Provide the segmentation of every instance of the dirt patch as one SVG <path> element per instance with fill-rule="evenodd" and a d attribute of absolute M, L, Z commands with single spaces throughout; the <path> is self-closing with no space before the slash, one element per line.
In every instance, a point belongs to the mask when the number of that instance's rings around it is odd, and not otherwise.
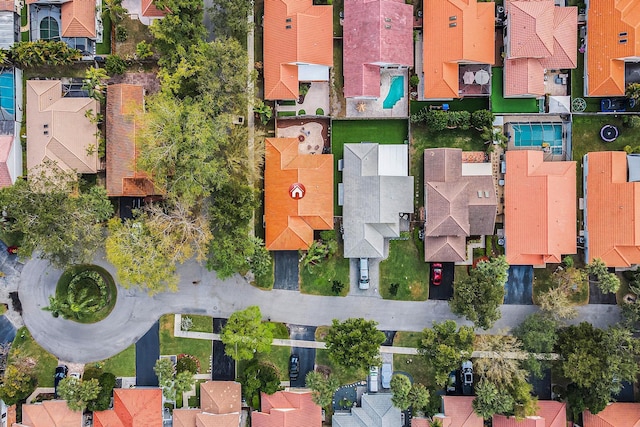
<path fill-rule="evenodd" d="M 136 52 L 136 46 L 139 42 L 144 41 L 151 43 L 153 38 L 148 27 L 136 19 L 132 19 L 129 17 L 125 17 L 123 21 L 118 25 L 125 28 L 127 36 L 126 40 L 123 42 L 116 41 L 113 53 L 125 58 L 133 58 Z"/>

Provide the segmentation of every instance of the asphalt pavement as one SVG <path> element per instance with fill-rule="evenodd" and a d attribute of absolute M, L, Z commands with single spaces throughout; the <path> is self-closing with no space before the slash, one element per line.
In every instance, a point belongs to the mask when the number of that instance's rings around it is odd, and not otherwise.
<path fill-rule="evenodd" d="M 295 291 L 299 289 L 299 272 L 298 251 L 274 251 L 274 262 L 275 266 L 274 271 L 274 289 L 289 290 Z"/>
<path fill-rule="evenodd" d="M 16 329 L 10 321 L 3 314 L 0 318 L 0 343 L 4 344 L 5 343 L 13 342 L 16 335 Z"/>
<path fill-rule="evenodd" d="M 212 380 L 227 381 L 234 381 L 236 377 L 235 372 L 235 361 L 224 353 L 225 347 L 221 340 L 212 340 Z M 221 333 L 223 327 L 226 323 L 227 319 L 213 318 L 213 333 Z"/>
<path fill-rule="evenodd" d="M 505 291 L 504 304 L 518 304 L 522 305 L 533 304 L 532 295 L 532 288 L 534 275 L 532 266 L 509 266 L 507 283 L 505 285 Z"/>
<path fill-rule="evenodd" d="M 434 285 L 431 279 L 432 275 L 430 270 L 429 283 L 429 300 L 442 300 L 447 301 L 453 297 L 453 287 L 455 267 L 455 263 L 442 263 L 443 267 L 441 284 L 437 286 Z"/>
<path fill-rule="evenodd" d="M 594 276 L 589 276 L 589 304 L 601 304 L 616 305 L 616 293 L 603 293 L 597 285 L 597 281 Z"/>
<path fill-rule="evenodd" d="M 306 387 L 306 377 L 307 373 L 313 371 L 315 368 L 316 348 L 310 348 L 292 347 L 291 354 L 297 354 L 299 357 L 299 373 L 297 379 L 290 382 L 291 387 Z M 315 340 L 315 335 L 316 327 L 311 326 L 293 325 L 289 325 L 290 339 L 295 340 L 306 340 L 311 341 Z"/>
<path fill-rule="evenodd" d="M 158 379 L 153 369 L 160 355 L 159 342 L 159 321 L 156 321 L 148 331 L 136 343 L 136 386 L 145 386 L 158 387 Z"/>

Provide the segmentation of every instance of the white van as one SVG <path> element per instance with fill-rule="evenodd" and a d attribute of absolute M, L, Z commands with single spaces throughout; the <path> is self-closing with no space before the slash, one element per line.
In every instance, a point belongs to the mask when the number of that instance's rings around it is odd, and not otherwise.
<path fill-rule="evenodd" d="M 368 258 L 359 258 L 359 289 L 364 290 L 369 289 L 369 275 Z"/>
<path fill-rule="evenodd" d="M 372 393 L 378 392 L 379 386 L 379 367 L 377 366 L 374 366 L 370 367 L 368 379 L 368 384 L 369 392 Z"/>

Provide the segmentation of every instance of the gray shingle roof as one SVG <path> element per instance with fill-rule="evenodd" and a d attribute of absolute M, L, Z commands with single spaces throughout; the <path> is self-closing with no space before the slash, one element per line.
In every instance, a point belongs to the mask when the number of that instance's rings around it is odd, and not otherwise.
<path fill-rule="evenodd" d="M 391 394 L 387 393 L 379 394 L 362 394 L 361 408 L 353 408 L 349 414 L 339 413 L 334 414 L 332 418 L 332 425 L 335 427 L 401 427 L 401 414 L 400 410 L 392 405 L 391 400 Z"/>

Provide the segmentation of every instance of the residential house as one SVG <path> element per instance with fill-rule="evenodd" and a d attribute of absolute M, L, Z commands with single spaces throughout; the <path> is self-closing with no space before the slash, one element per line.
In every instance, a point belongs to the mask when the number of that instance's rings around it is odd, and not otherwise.
<path fill-rule="evenodd" d="M 523 265 L 544 266 L 547 262 L 560 263 L 563 254 L 573 254 L 577 253 L 576 230 L 576 161 L 544 161 L 543 151 L 521 150 L 506 151 L 505 198 L 504 224 L 506 260 L 511 265 Z"/>
<path fill-rule="evenodd" d="M 165 16 L 166 12 L 157 8 L 155 4 L 154 0 L 140 0 L 141 9 L 141 13 L 143 17 L 148 18 L 161 18 Z"/>
<path fill-rule="evenodd" d="M 113 389 L 113 409 L 93 413 L 93 427 L 163 427 L 163 406 L 162 390 L 159 388 L 140 388 L 118 389 Z"/>
<path fill-rule="evenodd" d="M 497 209 L 497 200 L 492 173 L 491 163 L 463 163 L 463 150 L 450 148 L 438 148 L 424 150 L 425 212 L 426 216 L 424 242 L 426 262 L 462 262 L 468 259 L 467 252 L 466 238 L 470 236 L 493 235 Z"/>
<path fill-rule="evenodd" d="M 0 0 L 0 48 L 8 50 L 16 43 L 21 40 L 20 23 L 20 9 L 18 4 L 16 4 L 15 0 Z"/>
<path fill-rule="evenodd" d="M 484 420 L 474 412 L 472 403 L 475 398 L 474 396 L 442 396 L 442 413 L 434 415 L 433 419 L 439 419 L 442 423 L 443 427 L 484 427 Z M 423 420 L 419 420 L 415 423 L 412 423 L 412 427 L 428 427 L 428 424 L 425 425 Z"/>
<path fill-rule="evenodd" d="M 585 234 L 585 253 L 586 263 L 599 257 L 607 266 L 624 269 L 631 268 L 640 263 L 640 192 L 640 155 L 627 155 L 624 151 L 619 152 L 593 152 L 586 154 L 583 161 L 585 210 L 584 214 Z"/>
<path fill-rule="evenodd" d="M 200 408 L 190 409 L 175 409 L 173 412 L 173 427 L 238 427 L 240 423 L 241 399 L 241 385 L 233 381 L 207 381 L 200 384 Z"/>
<path fill-rule="evenodd" d="M 548 92 L 545 88 L 545 70 L 574 69 L 577 65 L 577 7 L 556 7 L 554 0 L 505 0 L 507 18 L 505 43 L 504 80 L 504 97 L 542 97 Z"/>
<path fill-rule="evenodd" d="M 270 100 L 297 100 L 299 96 L 299 82 L 329 81 L 329 70 L 333 64 L 333 11 L 331 5 L 314 5 L 312 0 L 265 0 L 263 25 L 264 29 L 264 98 Z"/>
<path fill-rule="evenodd" d="M 83 415 L 82 411 L 73 411 L 69 409 L 66 401 L 62 400 L 48 400 L 40 403 L 32 404 L 22 404 L 22 423 L 13 424 L 13 427 L 83 427 Z"/>
<path fill-rule="evenodd" d="M 57 166 L 64 170 L 74 170 L 78 173 L 90 174 L 98 171 L 98 148 L 97 125 L 91 122 L 89 115 L 98 113 L 99 105 L 96 100 L 88 97 L 81 97 L 63 96 L 63 86 L 60 80 L 27 80 L 27 169 L 29 170 L 48 160 L 56 162 Z"/>
<path fill-rule="evenodd" d="M 348 98 L 380 98 L 381 73 L 388 69 L 406 69 L 413 66 L 413 6 L 402 0 L 347 0 L 344 5 L 343 43 L 344 47 L 343 59 L 344 96 Z"/>
<path fill-rule="evenodd" d="M 583 420 L 582 427 L 640 427 L 640 403 L 629 403 L 615 402 L 606 406 L 600 413 L 592 414 L 588 409 L 582 413 Z"/>
<path fill-rule="evenodd" d="M 343 184 L 341 185 L 344 198 L 343 209 L 344 235 L 344 258 L 384 258 L 388 249 L 387 239 L 400 236 L 401 214 L 413 212 L 414 177 L 408 175 L 408 145 L 404 144 L 397 145 L 370 143 L 344 144 Z"/>
<path fill-rule="evenodd" d="M 392 404 L 390 392 L 382 394 L 363 394 L 361 398 L 361 406 L 352 408 L 350 412 L 335 412 L 332 418 L 332 427 L 403 427 L 401 411 Z"/>
<path fill-rule="evenodd" d="M 96 13 L 101 4 L 95 0 L 29 0 L 25 2 L 29 5 L 30 35 L 31 41 L 42 40 L 62 40 L 72 48 L 80 50 L 85 57 L 95 54 L 96 41 L 102 41 L 102 24 L 100 15 Z"/>
<path fill-rule="evenodd" d="M 265 142 L 266 155 L 264 180 L 265 188 L 265 245 L 268 250 L 307 250 L 314 239 L 314 230 L 326 230 L 333 229 L 333 170 L 334 166 L 332 154 L 300 154 L 298 138 L 268 138 Z"/>
<path fill-rule="evenodd" d="M 422 82 L 424 86 L 422 98 L 427 99 L 449 99 L 460 98 L 464 91 L 463 75 L 465 71 L 471 72 L 470 89 L 477 85 L 477 94 L 490 95 L 490 90 L 480 90 L 489 88 L 489 78 L 490 66 L 495 60 L 495 3 L 472 0 L 461 1 L 455 0 L 423 0 L 423 71 Z M 465 70 L 464 64 L 470 64 L 469 70 Z M 477 71 L 481 74 L 476 76 Z"/>
<path fill-rule="evenodd" d="M 313 402 L 310 392 L 301 392 L 279 391 L 271 395 L 261 393 L 261 412 L 255 411 L 251 413 L 251 427 L 296 427 L 300 426 L 311 427 L 321 427 L 322 423 L 322 408 Z"/>
<path fill-rule="evenodd" d="M 492 418 L 492 427 L 567 427 L 566 414 L 566 403 L 548 400 L 539 400 L 537 403 L 538 409 L 535 416 L 530 416 L 520 420 L 513 417 L 507 417 L 503 415 L 494 415 Z"/>
<path fill-rule="evenodd" d="M 145 197 L 157 194 L 153 182 L 145 172 L 139 171 L 136 165 L 137 153 L 135 137 L 137 129 L 137 123 L 136 114 L 142 113 L 144 106 L 144 88 L 138 85 L 124 84 L 116 84 L 107 86 L 106 109 L 106 185 L 107 195 L 111 197 Z"/>
<path fill-rule="evenodd" d="M 640 54 L 640 3 L 632 0 L 594 0 L 587 2 L 587 19 L 588 23 L 586 40 L 584 84 L 586 96 L 594 97 L 605 96 L 624 96 L 626 85 L 631 82 L 625 80 L 627 67 L 634 67 L 628 71 L 636 70 L 638 58 Z"/>
<path fill-rule="evenodd" d="M 0 188 L 12 185 L 18 177 L 23 176 L 23 163 L 21 137 L 21 133 L 22 113 L 23 109 L 22 70 L 15 68 L 10 67 L 0 70 Z"/>

